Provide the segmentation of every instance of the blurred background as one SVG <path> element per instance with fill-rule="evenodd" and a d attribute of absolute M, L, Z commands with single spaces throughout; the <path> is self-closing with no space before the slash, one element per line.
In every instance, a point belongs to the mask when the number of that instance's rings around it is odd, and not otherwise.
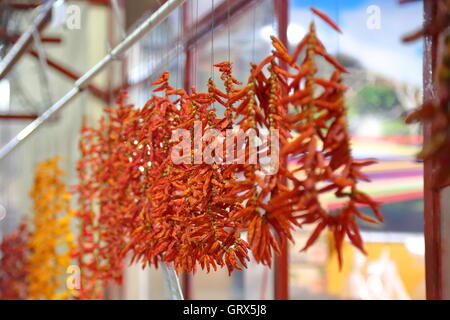
<path fill-rule="evenodd" d="M 422 99 L 423 48 L 421 41 L 407 46 L 399 41 L 405 34 L 420 27 L 423 21 L 423 6 L 421 1 L 400 5 L 392 0 L 187 0 L 185 5 L 176 10 L 164 21 L 94 79 L 89 87 L 61 112 L 51 118 L 36 132 L 0 161 L 0 237 L 16 229 L 23 216 L 29 216 L 33 205 L 28 195 L 36 163 L 56 154 L 62 154 L 69 185 L 77 184 L 75 165 L 78 158 L 78 140 L 82 117 L 86 115 L 93 122 L 100 118 L 103 106 L 113 104 L 116 93 L 122 88 L 128 89 L 131 103 L 141 107 L 150 96 L 149 83 L 163 71 L 170 70 L 172 86 L 188 88 L 193 85 L 204 91 L 208 78 L 217 76 L 211 64 L 227 60 L 233 61 L 236 79 L 247 80 L 250 61 L 259 61 L 271 52 L 270 35 L 277 35 L 281 23 L 288 23 L 287 36 L 291 48 L 301 40 L 313 19 L 316 23 L 319 37 L 331 53 L 351 71 L 344 79 L 350 89 L 347 94 L 353 151 L 358 158 L 375 158 L 380 161 L 366 171 L 373 182 L 363 185 L 363 190 L 383 203 L 382 210 L 386 223 L 375 227 L 361 224 L 368 255 L 362 255 L 349 245 L 344 248 L 344 265 L 341 271 L 331 250 L 331 240 L 326 234 L 306 253 L 299 253 L 309 235 L 310 229 L 297 231 L 297 245 L 289 247 L 288 262 L 289 299 L 425 299 L 423 216 L 423 175 L 422 164 L 415 162 L 414 157 L 423 141 L 419 127 L 405 125 L 402 119 L 405 113 L 419 105 Z M 103 0 L 67 1 L 57 0 L 53 6 L 50 21 L 37 28 L 27 49 L 21 52 L 10 70 L 0 78 L 0 146 L 4 145 L 73 87 L 74 81 L 100 60 L 135 27 L 166 1 L 154 0 Z M 282 273 L 251 263 L 245 272 L 234 272 L 230 278 L 225 270 L 207 274 L 200 271 L 194 276 L 180 275 L 186 299 L 274 299 L 274 281 Z M 0 59 L 4 57 L 36 18 L 46 1 L 0 0 Z M 127 269 L 123 286 L 111 285 L 107 290 L 107 297 L 121 299 L 164 299 L 162 271 L 131 266 Z M 344 31 L 338 35 L 320 20 L 313 17 L 309 9 L 311 5 L 327 13 Z M 330 197 L 325 202 L 331 211 L 341 204 Z M 288 11 L 280 14 L 284 4 Z"/>

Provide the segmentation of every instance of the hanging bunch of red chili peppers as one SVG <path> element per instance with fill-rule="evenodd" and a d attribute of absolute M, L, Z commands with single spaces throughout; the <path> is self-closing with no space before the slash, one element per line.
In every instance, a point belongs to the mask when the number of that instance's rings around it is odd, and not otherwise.
<path fill-rule="evenodd" d="M 167 71 L 154 83 L 154 94 L 140 110 L 125 102 L 125 92 L 117 101 L 118 108 L 108 108 L 97 130 L 83 125 L 80 147 L 82 157 L 78 165 L 81 230 L 77 252 L 84 279 L 84 288 L 95 296 L 96 280 L 120 279 L 123 258 L 129 252 L 144 265 L 172 264 L 177 271 L 194 272 L 198 265 L 207 271 L 225 266 L 230 271 L 244 268 L 251 252 L 256 261 L 270 266 L 273 254 L 288 240 L 293 241 L 293 229 L 313 223 L 316 227 L 304 248 L 312 245 L 326 227 L 333 233 L 340 263 L 342 244 L 346 236 L 360 250 L 364 250 L 356 219 L 375 223 L 382 220 L 378 204 L 358 188 L 357 181 L 368 179 L 360 170 L 374 161 L 358 161 L 352 157 L 344 96 L 346 88 L 342 81 L 342 74 L 348 71 L 328 53 L 316 35 L 315 26 L 311 24 L 310 31 L 291 54 L 278 39 L 272 37 L 273 53 L 257 65 L 252 64 L 250 76 L 245 86 L 234 78 L 230 61 L 217 64 L 224 91 L 210 78 L 207 93 L 201 93 L 193 89 L 191 93 L 171 87 Z M 331 192 L 346 202 L 338 212 L 330 213 L 320 202 L 320 196 Z M 334 70 L 328 78 L 321 78 L 317 59 L 324 59 Z M 312 10 L 339 32 L 339 27 L 320 11 Z M 372 207 L 375 217 L 362 214 L 360 205 Z M 230 136 L 242 144 L 224 145 L 223 139 Z M 291 170 L 287 164 L 293 161 L 297 165 Z M 216 108 L 224 109 L 223 116 L 219 116 Z M 198 131 L 206 133 L 197 138 Z"/>
<path fill-rule="evenodd" d="M 407 42 L 413 41 L 424 36 L 432 37 L 437 44 L 437 51 L 435 73 L 433 81 L 437 89 L 433 100 L 425 103 L 416 110 L 410 113 L 406 118 L 407 123 L 420 122 L 431 127 L 431 137 L 425 141 L 422 149 L 417 156 L 417 159 L 422 160 L 432 159 L 437 160 L 434 165 L 437 169 L 434 175 L 434 186 L 439 187 L 449 179 L 450 175 L 450 169 L 448 165 L 450 158 L 450 151 L 448 146 L 450 145 L 450 41 L 450 35 L 448 31 L 450 24 L 450 1 L 446 0 L 435 1 L 437 7 L 436 12 L 439 14 L 431 21 L 426 22 L 424 28 L 410 35 L 406 36 L 403 40 Z"/>
<path fill-rule="evenodd" d="M 250 117 L 250 123 L 255 123 L 253 115 L 259 115 L 259 126 L 265 127 L 271 132 L 275 129 L 279 130 L 281 151 L 279 162 L 295 159 L 297 166 L 293 171 L 281 165 L 277 175 L 266 176 L 263 184 L 254 172 L 248 176 L 248 184 L 252 190 L 243 210 L 249 215 L 242 214 L 248 228 L 248 239 L 255 259 L 269 265 L 271 260 L 271 249 L 277 251 L 282 242 L 288 239 L 293 241 L 291 231 L 293 227 L 309 224 L 316 224 L 316 228 L 305 245 L 304 250 L 313 244 L 323 230 L 327 227 L 332 231 L 340 263 L 342 263 L 341 248 L 346 235 L 357 248 L 365 252 L 357 223 L 357 218 L 374 223 L 383 219 L 377 203 L 357 188 L 357 180 L 369 180 L 361 171 L 362 167 L 372 164 L 374 161 L 357 161 L 351 156 L 350 139 L 346 121 L 346 108 L 344 104 L 344 95 L 346 88 L 342 83 L 341 74 L 347 72 L 341 64 L 328 54 L 316 34 L 315 26 L 312 22 L 309 32 L 299 44 L 292 55 L 278 39 L 272 36 L 273 53 L 258 66 L 254 66 L 247 87 L 243 89 L 252 97 L 255 91 L 259 108 L 252 102 L 243 101 L 247 108 L 252 108 L 254 113 L 242 107 L 237 110 L 244 119 Z M 332 215 L 320 204 L 319 196 L 332 191 L 337 198 L 347 199 L 342 209 Z M 325 59 L 335 70 L 328 79 L 320 78 L 317 62 L 318 57 Z M 358 208 L 361 204 L 371 207 L 375 214 L 375 218 L 365 215 Z M 324 14 L 313 8 L 314 13 L 323 19 L 339 32 L 339 28 Z M 283 61 L 294 70 L 289 72 L 280 67 Z M 304 59 L 297 65 L 298 56 L 304 51 Z M 256 194 L 254 185 L 259 183 L 262 190 Z M 269 76 L 265 77 L 263 70 L 266 66 Z M 293 109 L 290 113 L 288 107 Z"/>
<path fill-rule="evenodd" d="M 126 94 L 124 91 L 116 100 L 118 108 L 105 108 L 106 117 L 102 118 L 98 129 L 89 128 L 85 118 L 81 132 L 80 148 L 81 158 L 77 166 L 78 175 L 81 182 L 77 187 L 79 207 L 77 214 L 80 222 L 78 240 L 73 255 L 78 261 L 81 273 L 81 285 L 78 298 L 83 299 L 91 298 L 98 299 L 102 298 L 101 288 L 105 285 L 108 280 L 122 281 L 123 253 L 126 241 L 129 237 L 142 206 L 138 199 L 143 199 L 143 186 L 139 182 L 141 161 L 132 162 L 133 149 L 136 139 L 132 138 L 142 125 L 143 121 L 136 121 L 134 105 L 126 105 Z M 129 128 L 128 124 L 135 127 Z"/>
<path fill-rule="evenodd" d="M 4 236 L 0 244 L 0 251 L 1 255 L 0 262 L 0 300 L 22 300 L 26 299 L 28 294 L 27 277 L 27 269 L 26 267 L 30 251 L 28 244 L 29 238 L 29 233 L 24 222 L 19 227 L 17 231 Z"/>

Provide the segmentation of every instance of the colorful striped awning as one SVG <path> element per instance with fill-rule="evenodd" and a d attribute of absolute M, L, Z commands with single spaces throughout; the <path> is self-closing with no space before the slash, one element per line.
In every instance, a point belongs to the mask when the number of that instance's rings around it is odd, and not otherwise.
<path fill-rule="evenodd" d="M 423 164 L 414 160 L 414 156 L 419 150 L 421 141 L 421 137 L 386 137 L 380 138 L 358 137 L 353 137 L 352 141 L 352 145 L 354 156 L 359 159 L 373 158 L 378 160 L 378 163 L 365 168 L 364 172 L 371 179 L 370 183 L 360 182 L 360 189 L 372 196 L 375 200 L 386 203 L 398 202 L 419 199 L 423 197 Z M 341 206 L 342 201 L 334 197 L 334 194 L 326 194 L 322 199 L 331 210 Z"/>

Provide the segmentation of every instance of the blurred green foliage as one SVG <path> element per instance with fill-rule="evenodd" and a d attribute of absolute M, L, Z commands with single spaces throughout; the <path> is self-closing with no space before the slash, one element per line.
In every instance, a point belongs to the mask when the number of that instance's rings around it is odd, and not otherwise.
<path fill-rule="evenodd" d="M 403 109 L 394 89 L 386 85 L 367 84 L 360 90 L 356 94 L 353 98 L 349 100 L 349 108 L 348 113 L 350 120 L 354 124 L 353 129 L 356 129 L 361 122 L 360 121 L 369 117 L 372 117 L 380 120 L 382 124 L 381 133 L 383 135 L 406 135 L 411 134 L 411 130 L 405 123 L 402 115 Z"/>
<path fill-rule="evenodd" d="M 379 116 L 383 117 L 383 115 L 388 113 L 399 105 L 398 99 L 394 89 L 384 86 L 368 84 L 362 88 L 350 102 L 350 112 L 360 116 L 367 115 L 372 115 Z"/>

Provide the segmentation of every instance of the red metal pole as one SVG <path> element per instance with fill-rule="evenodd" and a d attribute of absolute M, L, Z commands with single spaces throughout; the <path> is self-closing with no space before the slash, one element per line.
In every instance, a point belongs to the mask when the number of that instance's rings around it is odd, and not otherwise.
<path fill-rule="evenodd" d="M 274 270 L 274 298 L 277 300 L 289 300 L 289 280 L 288 276 L 289 268 L 289 264 L 288 243 L 286 240 L 281 247 L 281 254 L 275 257 Z M 287 35 L 289 7 L 288 0 L 274 0 L 274 4 L 278 27 L 278 39 L 288 48 L 289 43 L 288 42 Z M 281 64 L 281 67 L 285 69 L 287 68 L 286 64 Z"/>
<path fill-rule="evenodd" d="M 87 0 L 87 2 L 89 2 L 95 5 L 109 6 L 110 4 L 109 0 Z"/>
<path fill-rule="evenodd" d="M 183 79 L 183 83 L 184 89 L 188 92 L 190 92 L 193 83 L 192 78 L 193 68 L 193 60 L 194 58 L 192 49 L 188 46 L 185 46 L 185 62 Z M 182 279 L 182 284 L 183 296 L 185 300 L 192 300 L 192 277 L 189 273 L 184 273 Z M 191 18 L 189 14 L 189 3 L 185 3 L 182 8 L 183 26 L 183 32 L 182 36 L 185 37 L 187 31 L 191 26 Z"/>
<path fill-rule="evenodd" d="M 17 10 L 27 10 L 34 9 L 41 5 L 41 3 L 28 4 L 24 3 L 21 4 L 19 3 L 15 4 L 11 4 L 9 5 L 12 9 Z"/>
<path fill-rule="evenodd" d="M 13 43 L 18 42 L 16 41 L 20 38 L 20 34 L 18 34 L 8 35 L 5 29 L 1 27 L 0 28 L 0 37 L 7 37 L 7 40 Z M 61 43 L 62 41 L 62 39 L 58 37 L 41 37 L 41 42 L 48 43 Z"/>
<path fill-rule="evenodd" d="M 425 224 L 424 229 L 425 247 L 426 285 L 427 299 L 435 300 L 442 299 L 442 254 L 441 220 L 440 195 L 440 189 L 433 187 L 433 171 L 436 159 L 429 159 L 424 161 L 424 218 Z M 436 63 L 438 38 L 429 36 L 424 42 L 424 70 L 423 74 L 424 102 L 432 100 L 435 95 L 435 85 L 433 77 Z M 436 1 L 424 1 L 425 18 L 427 22 L 431 22 L 436 18 L 438 7 Z M 432 124 L 425 124 L 424 129 L 424 142 L 428 141 L 432 135 Z"/>
<path fill-rule="evenodd" d="M 0 120 L 33 120 L 37 118 L 39 116 L 36 114 L 0 114 Z"/>
<path fill-rule="evenodd" d="M 49 67 L 50 67 L 63 74 L 69 78 L 73 80 L 77 80 L 80 76 L 76 74 L 76 73 L 48 58 L 46 60 Z M 92 93 L 92 94 L 106 103 L 109 103 L 109 95 L 105 92 L 94 85 L 89 84 L 86 89 Z M 38 59 L 39 59 L 39 55 L 35 51 L 31 50 L 30 49 L 29 54 Z"/>
<path fill-rule="evenodd" d="M 43 37 L 42 39 L 41 37 L 41 42 L 46 43 L 61 43 L 62 41 L 62 39 L 61 38 L 53 37 Z M 12 43 L 16 43 L 20 36 L 16 35 L 11 36 L 9 39 Z"/>

